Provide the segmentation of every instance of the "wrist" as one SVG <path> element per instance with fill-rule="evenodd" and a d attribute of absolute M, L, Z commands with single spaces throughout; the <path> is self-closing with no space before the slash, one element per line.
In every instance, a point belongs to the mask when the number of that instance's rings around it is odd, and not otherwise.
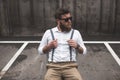
<path fill-rule="evenodd" d="M 50 51 L 51 50 L 51 46 L 49 44 L 47 45 L 43 48 L 43 52 L 46 53 Z"/>
<path fill-rule="evenodd" d="M 77 46 L 75 49 L 79 49 L 80 45 L 78 43 Z"/>
<path fill-rule="evenodd" d="M 51 46 L 50 45 L 46 45 L 46 47 L 49 51 L 51 48 Z"/>

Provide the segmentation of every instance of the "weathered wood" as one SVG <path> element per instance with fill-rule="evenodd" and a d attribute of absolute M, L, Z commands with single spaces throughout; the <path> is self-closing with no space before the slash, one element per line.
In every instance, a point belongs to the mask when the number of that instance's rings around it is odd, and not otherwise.
<path fill-rule="evenodd" d="M 45 30 L 50 28 L 56 26 L 54 15 L 56 10 L 61 7 L 69 8 L 72 13 L 73 19 L 73 28 L 80 30 L 81 33 L 89 36 L 90 35 L 92 36 L 97 35 L 97 36 L 101 35 L 101 36 L 113 34 L 113 35 L 117 35 L 120 34 L 119 29 L 120 31 L 120 9 L 119 5 L 120 1 L 118 0 L 0 0 L 0 21 L 1 19 L 0 25 L 4 26 L 1 30 L 3 36 L 12 36 L 16 35 L 23 36 L 39 36 L 39 34 L 44 33 Z"/>
<path fill-rule="evenodd" d="M 1 0 L 0 4 L 1 8 L 0 10 L 1 14 L 1 18 L 0 16 L 1 22 L 1 35 L 3 36 L 7 36 L 9 34 L 8 30 L 9 32 L 8 20 L 7 16 L 6 18 L 7 14 L 6 9 L 7 5 L 4 4 L 4 2 L 6 2 L 6 0 L 3 0 L 5 1 L 3 2 L 4 1 L 2 0 Z"/>
<path fill-rule="evenodd" d="M 115 24 L 116 22 L 115 31 L 114 32 L 118 35 L 120 35 L 120 4 L 119 6 L 120 2 L 119 0 L 116 0 L 116 17 Z"/>

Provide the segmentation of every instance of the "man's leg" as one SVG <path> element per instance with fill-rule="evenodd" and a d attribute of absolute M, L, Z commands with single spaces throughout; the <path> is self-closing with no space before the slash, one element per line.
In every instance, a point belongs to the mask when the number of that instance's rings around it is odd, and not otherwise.
<path fill-rule="evenodd" d="M 64 79 L 65 80 L 82 80 L 82 78 L 79 72 L 75 66 L 75 68 L 73 67 L 74 68 L 64 69 L 63 73 Z"/>
<path fill-rule="evenodd" d="M 59 70 L 56 70 L 52 68 L 49 68 L 46 73 L 45 78 L 44 80 L 61 80 L 61 75 Z"/>

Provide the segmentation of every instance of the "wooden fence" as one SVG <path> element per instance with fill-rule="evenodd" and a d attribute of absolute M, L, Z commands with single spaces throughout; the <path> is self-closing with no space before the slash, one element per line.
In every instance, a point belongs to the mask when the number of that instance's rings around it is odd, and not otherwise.
<path fill-rule="evenodd" d="M 108 35 L 106 36 L 113 35 L 120 35 L 120 0 L 0 0 L 0 32 L 1 36 L 39 36 L 43 35 L 42 32 L 43 34 L 45 30 L 56 26 L 54 15 L 55 12 L 58 8 L 63 7 L 69 8 L 73 16 L 73 28 L 80 30 L 81 34 L 89 36 L 103 36 Z"/>

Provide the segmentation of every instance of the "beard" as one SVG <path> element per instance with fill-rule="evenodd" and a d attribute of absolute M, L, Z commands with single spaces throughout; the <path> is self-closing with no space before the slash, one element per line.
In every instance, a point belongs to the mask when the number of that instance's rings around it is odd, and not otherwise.
<path fill-rule="evenodd" d="M 62 25 L 64 24 L 60 23 L 60 28 L 62 31 L 63 32 L 69 32 L 71 29 L 71 25 L 67 26 L 68 25 Z"/>

